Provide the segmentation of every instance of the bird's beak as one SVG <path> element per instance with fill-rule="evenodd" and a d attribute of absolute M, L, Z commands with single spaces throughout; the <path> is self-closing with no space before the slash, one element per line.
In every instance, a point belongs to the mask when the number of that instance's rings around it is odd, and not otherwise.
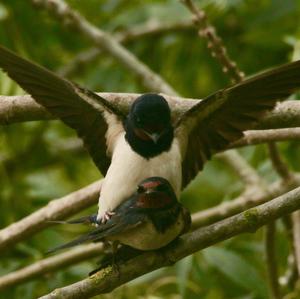
<path fill-rule="evenodd" d="M 159 138 L 160 138 L 161 134 L 155 133 L 154 133 L 150 134 L 150 136 L 151 138 L 155 144 L 157 143 Z"/>
<path fill-rule="evenodd" d="M 156 144 L 158 141 L 161 135 L 161 133 L 149 133 L 146 131 L 144 131 L 147 136 Z"/>

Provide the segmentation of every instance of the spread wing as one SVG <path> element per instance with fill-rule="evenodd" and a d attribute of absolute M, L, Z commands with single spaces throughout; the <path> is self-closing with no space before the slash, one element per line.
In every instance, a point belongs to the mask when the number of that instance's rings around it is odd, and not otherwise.
<path fill-rule="evenodd" d="M 100 224 L 97 228 L 69 242 L 49 250 L 47 253 L 52 253 L 57 251 L 63 249 L 69 248 L 86 242 L 96 241 L 100 241 L 105 238 L 114 235 L 130 230 L 137 227 L 145 221 L 146 215 L 142 213 L 135 213 L 127 217 L 128 215 L 122 213 L 118 214 L 115 214 L 108 222 L 104 224 Z M 94 219 L 90 219 L 90 216 L 88 216 L 74 221 L 66 222 L 73 224 L 82 222 L 83 219 L 86 224 L 87 217 L 89 221 Z"/>
<path fill-rule="evenodd" d="M 85 146 L 90 154 L 96 165 L 104 176 L 110 163 L 110 159 L 106 154 L 106 143 L 105 134 L 108 128 L 109 119 L 113 119 L 121 122 L 124 116 L 117 108 L 103 98 L 92 92 L 82 88 L 56 75 L 52 72 L 42 67 L 28 61 L 18 56 L 12 52 L 0 46 L 0 67 L 39 103 L 47 109 L 51 114 L 60 119 L 67 125 L 76 130 L 77 134 L 83 139 Z"/>
<path fill-rule="evenodd" d="M 234 86 L 219 91 L 211 95 L 195 105 L 182 116 L 176 123 L 176 135 L 183 140 L 184 147 L 183 152 L 183 187 L 189 183 L 203 167 L 203 164 L 216 152 L 224 150 L 231 142 L 237 140 L 243 136 L 243 131 L 250 129 L 255 125 L 265 112 L 273 108 L 277 101 L 283 100 L 294 92 L 300 87 L 300 61 L 296 61 L 268 71 L 252 77 Z"/>

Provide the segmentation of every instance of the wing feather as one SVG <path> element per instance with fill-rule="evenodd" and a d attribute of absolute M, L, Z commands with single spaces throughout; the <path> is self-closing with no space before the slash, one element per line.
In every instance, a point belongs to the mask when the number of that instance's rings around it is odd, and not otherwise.
<path fill-rule="evenodd" d="M 189 183 L 203 167 L 206 160 L 210 159 L 211 155 L 226 148 L 232 142 L 237 140 L 243 136 L 243 131 L 251 129 L 267 111 L 273 109 L 277 102 L 283 100 L 300 88 L 300 61 L 296 61 L 254 76 L 236 85 L 219 91 L 209 96 L 195 105 L 179 118 L 175 126 L 177 135 L 181 140 L 185 140 L 183 150 L 183 188 Z"/>
<path fill-rule="evenodd" d="M 94 93 L 58 76 L 52 72 L 42 67 L 28 61 L 18 56 L 12 52 L 0 46 L 0 67 L 39 103 L 47 109 L 51 114 L 60 119 L 67 125 L 76 130 L 78 136 L 82 138 L 87 149 L 98 168 L 104 176 L 110 164 L 110 159 L 106 154 L 106 143 L 105 134 L 109 125 L 104 114 L 108 113 L 118 118 L 121 124 L 125 116 L 116 107 L 106 100 Z"/>
<path fill-rule="evenodd" d="M 134 214 L 134 217 L 127 217 L 122 213 L 113 216 L 108 222 L 104 224 L 100 224 L 97 228 L 69 242 L 58 246 L 50 250 L 46 253 L 53 253 L 57 251 L 75 246 L 86 242 L 99 241 L 111 236 L 115 235 L 119 233 L 123 233 L 136 227 L 143 223 L 146 217 L 145 214 L 139 213 Z M 72 224 L 81 223 L 77 221 L 85 220 L 84 218 L 78 219 L 74 221 L 66 222 Z M 87 222 L 90 220 L 88 218 Z"/>

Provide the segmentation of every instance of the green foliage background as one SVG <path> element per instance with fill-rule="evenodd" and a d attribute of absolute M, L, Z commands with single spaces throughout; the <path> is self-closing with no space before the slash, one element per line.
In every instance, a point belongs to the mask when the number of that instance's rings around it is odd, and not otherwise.
<path fill-rule="evenodd" d="M 0 228 L 5 227 L 47 204 L 52 198 L 57 198 L 97 180 L 101 176 L 85 152 L 70 150 L 76 134 L 58 121 L 26 123 L 0 127 Z M 188 298 L 221 299 L 225 298 L 246 299 L 268 298 L 264 258 L 263 237 L 262 230 L 255 234 L 240 236 L 187 258 L 170 268 L 154 272 L 116 290 L 113 294 L 100 296 L 98 298 Z M 298 55 L 300 30 L 300 2 L 296 0 L 204 0 L 195 2 L 205 10 L 228 48 L 228 52 L 247 75 L 289 61 Z M 220 66 L 211 56 L 204 41 L 199 39 L 195 29 L 132 41 L 125 46 L 163 77 L 184 96 L 201 98 L 230 83 L 227 77 L 223 74 Z M 31 5 L 30 1 L 10 0 L 0 0 L 0 43 L 54 71 L 67 64 L 80 52 L 93 46 L 82 36 L 65 28 L 43 11 L 39 11 Z M 166 23 L 187 19 L 191 14 L 176 0 L 159 1 L 93 0 L 86 1 L 68 0 L 69 5 L 81 12 L 90 22 L 110 32 L 116 32 L 136 27 L 151 21 Z M 218 160 L 207 163 L 204 170 L 182 195 L 182 201 L 194 212 L 234 198 L 242 189 L 242 185 L 232 171 Z M 146 92 L 138 80 L 107 54 L 103 54 L 95 62 L 82 66 L 69 78 L 95 91 Z M 45 230 L 0 256 L 0 275 L 30 264 L 43 257 L 46 250 L 79 234 L 78 229 L 59 227 Z M 0 298 L 35 298 L 52 290 L 83 278 L 96 266 L 96 260 L 91 260 L 45 276 L 2 293 Z M 276 175 L 272 169 L 264 145 L 240 150 L 250 163 L 270 182 L 276 180 Z M 299 143 L 280 143 L 280 150 L 293 170 L 300 170 Z M 284 273 L 288 251 L 287 237 L 283 227 L 279 223 L 277 245 L 280 273 Z M 0 72 L 0 95 L 22 94 L 21 89 Z"/>

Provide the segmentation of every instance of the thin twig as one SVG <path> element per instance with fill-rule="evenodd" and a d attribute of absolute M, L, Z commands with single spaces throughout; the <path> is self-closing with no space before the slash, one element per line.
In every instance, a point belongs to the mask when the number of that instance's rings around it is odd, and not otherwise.
<path fill-rule="evenodd" d="M 266 260 L 268 277 L 269 281 L 269 285 L 271 297 L 269 297 L 275 299 L 279 299 L 281 298 L 280 291 L 278 275 L 278 268 L 276 254 L 276 246 L 275 241 L 276 227 L 276 223 L 277 222 L 273 221 L 266 226 L 265 237 L 265 244 Z"/>
<path fill-rule="evenodd" d="M 281 178 L 285 181 L 289 182 L 290 181 L 293 179 L 293 175 L 289 170 L 288 166 L 284 162 L 280 155 L 278 148 L 274 142 L 269 142 L 268 144 L 269 154 L 273 167 Z"/>
<path fill-rule="evenodd" d="M 297 211 L 292 214 L 293 233 L 293 240 L 295 259 L 298 272 L 298 277 L 300 277 L 300 211 Z"/>
<path fill-rule="evenodd" d="M 247 232 L 253 232 L 263 225 L 271 221 L 296 210 L 300 208 L 300 188 L 298 188 L 260 206 L 246 211 L 242 213 L 224 220 L 212 225 L 196 230 L 181 237 L 177 243 L 164 249 L 147 252 L 124 263 L 117 264 L 117 267 L 107 267 L 88 278 L 65 287 L 55 290 L 49 294 L 40 298 L 42 299 L 54 299 L 62 298 L 66 299 L 87 298 L 98 294 L 111 292 L 115 288 L 144 274 L 159 268 L 171 265 L 184 257 L 202 249 L 239 234 Z"/>
<path fill-rule="evenodd" d="M 288 256 L 287 260 L 287 264 L 285 272 L 279 279 L 280 286 L 284 289 L 292 290 L 295 288 L 295 284 L 298 278 L 298 273 L 296 264 L 295 260 L 295 256 L 292 251 L 292 253 Z"/>
<path fill-rule="evenodd" d="M 217 157 L 222 159 L 225 162 L 230 165 L 233 170 L 237 173 L 239 177 L 243 178 L 243 180 L 249 188 L 255 185 L 257 186 L 261 186 L 262 187 L 264 183 L 263 182 L 261 178 L 253 167 L 248 163 L 246 161 L 243 157 L 242 159 L 241 156 L 237 151 L 228 150 L 230 151 L 226 151 L 226 155 L 223 153 L 217 155 Z"/>
<path fill-rule="evenodd" d="M 207 40 L 207 46 L 211 53 L 213 57 L 217 59 L 222 66 L 222 69 L 224 73 L 228 74 L 228 77 L 232 79 L 233 82 L 240 82 L 244 77 L 244 73 L 239 70 L 235 62 L 231 60 L 227 53 L 226 47 L 225 47 L 221 38 L 217 34 L 215 29 L 209 22 L 205 12 L 197 8 L 192 0 L 181 0 L 191 12 L 193 14 L 195 23 L 199 30 L 199 36 Z"/>

